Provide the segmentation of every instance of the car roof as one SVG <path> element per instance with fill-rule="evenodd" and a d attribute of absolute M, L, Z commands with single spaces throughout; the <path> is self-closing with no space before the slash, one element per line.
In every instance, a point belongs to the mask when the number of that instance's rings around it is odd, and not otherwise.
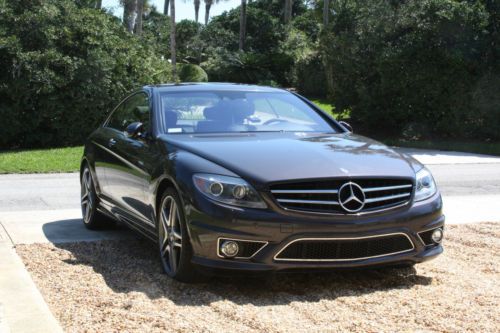
<path fill-rule="evenodd" d="M 151 89 L 162 92 L 185 91 L 237 91 L 260 92 L 285 92 L 286 90 L 275 88 L 263 86 L 251 85 L 246 84 L 224 83 L 211 83 L 186 83 L 166 84 L 150 85 L 143 87 L 147 89 Z"/>

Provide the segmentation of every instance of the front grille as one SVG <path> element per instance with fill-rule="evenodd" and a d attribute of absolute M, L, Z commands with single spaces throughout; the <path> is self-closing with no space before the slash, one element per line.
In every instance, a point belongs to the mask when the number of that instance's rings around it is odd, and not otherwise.
<path fill-rule="evenodd" d="M 315 212 L 344 214 L 370 212 L 387 209 L 406 204 L 411 198 L 413 190 L 413 182 L 409 179 L 336 179 L 332 180 L 310 181 L 291 183 L 284 183 L 272 185 L 270 189 L 274 197 L 280 206 L 286 209 Z M 356 185 L 363 191 L 364 197 L 364 204 L 361 209 L 357 210 L 358 207 L 351 207 L 347 204 L 343 206 L 339 201 L 339 191 L 344 185 L 349 183 Z"/>
<path fill-rule="evenodd" d="M 413 250 L 414 246 L 410 239 L 404 234 L 387 235 L 367 238 L 345 239 L 303 239 L 294 241 L 289 244 L 275 256 L 275 260 L 292 261 L 345 261 L 365 259 L 401 253 Z"/>

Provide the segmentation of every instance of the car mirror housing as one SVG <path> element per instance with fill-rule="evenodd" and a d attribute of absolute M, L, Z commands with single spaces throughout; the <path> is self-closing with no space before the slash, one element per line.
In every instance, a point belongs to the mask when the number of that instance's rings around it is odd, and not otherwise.
<path fill-rule="evenodd" d="M 141 135 L 143 133 L 144 129 L 143 123 L 139 122 L 134 122 L 130 124 L 129 124 L 126 129 L 126 133 L 127 137 L 137 137 Z"/>
<path fill-rule="evenodd" d="M 352 126 L 348 123 L 344 121 L 339 121 L 340 124 L 347 130 L 352 133 L 353 133 L 353 129 Z"/>

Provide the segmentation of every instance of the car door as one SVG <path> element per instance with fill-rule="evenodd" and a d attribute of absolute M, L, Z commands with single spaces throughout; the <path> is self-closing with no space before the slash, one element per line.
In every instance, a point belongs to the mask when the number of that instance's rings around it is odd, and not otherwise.
<path fill-rule="evenodd" d="M 135 217 L 141 220 L 148 220 L 149 205 L 146 199 L 145 190 L 149 183 L 149 175 L 144 170 L 144 156 L 147 152 L 149 143 L 147 137 L 130 137 L 126 131 L 127 126 L 134 122 L 140 122 L 144 124 L 145 132 L 149 132 L 150 102 L 148 94 L 144 92 L 138 92 L 125 100 L 120 107 L 116 109 L 105 126 L 109 133 L 106 150 L 108 155 L 106 159 L 105 180 L 102 191 L 114 204 L 122 208 Z"/>

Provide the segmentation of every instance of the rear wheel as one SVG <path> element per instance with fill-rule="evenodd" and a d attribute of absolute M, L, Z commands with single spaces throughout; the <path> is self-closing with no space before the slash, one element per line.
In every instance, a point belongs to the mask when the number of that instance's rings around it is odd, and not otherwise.
<path fill-rule="evenodd" d="M 164 272 L 169 276 L 177 280 L 184 282 L 193 282 L 197 280 L 195 273 L 195 268 L 191 262 L 192 254 L 192 250 L 188 235 L 184 217 L 183 209 L 179 198 L 175 190 L 169 187 L 163 194 L 158 211 L 157 218 L 157 229 L 160 258 Z"/>
<path fill-rule="evenodd" d="M 112 224 L 112 221 L 107 217 L 97 211 L 98 199 L 95 189 L 94 182 L 89 167 L 85 166 L 82 173 L 81 184 L 81 203 L 82 217 L 84 225 L 89 229 L 97 229 L 109 226 Z"/>

